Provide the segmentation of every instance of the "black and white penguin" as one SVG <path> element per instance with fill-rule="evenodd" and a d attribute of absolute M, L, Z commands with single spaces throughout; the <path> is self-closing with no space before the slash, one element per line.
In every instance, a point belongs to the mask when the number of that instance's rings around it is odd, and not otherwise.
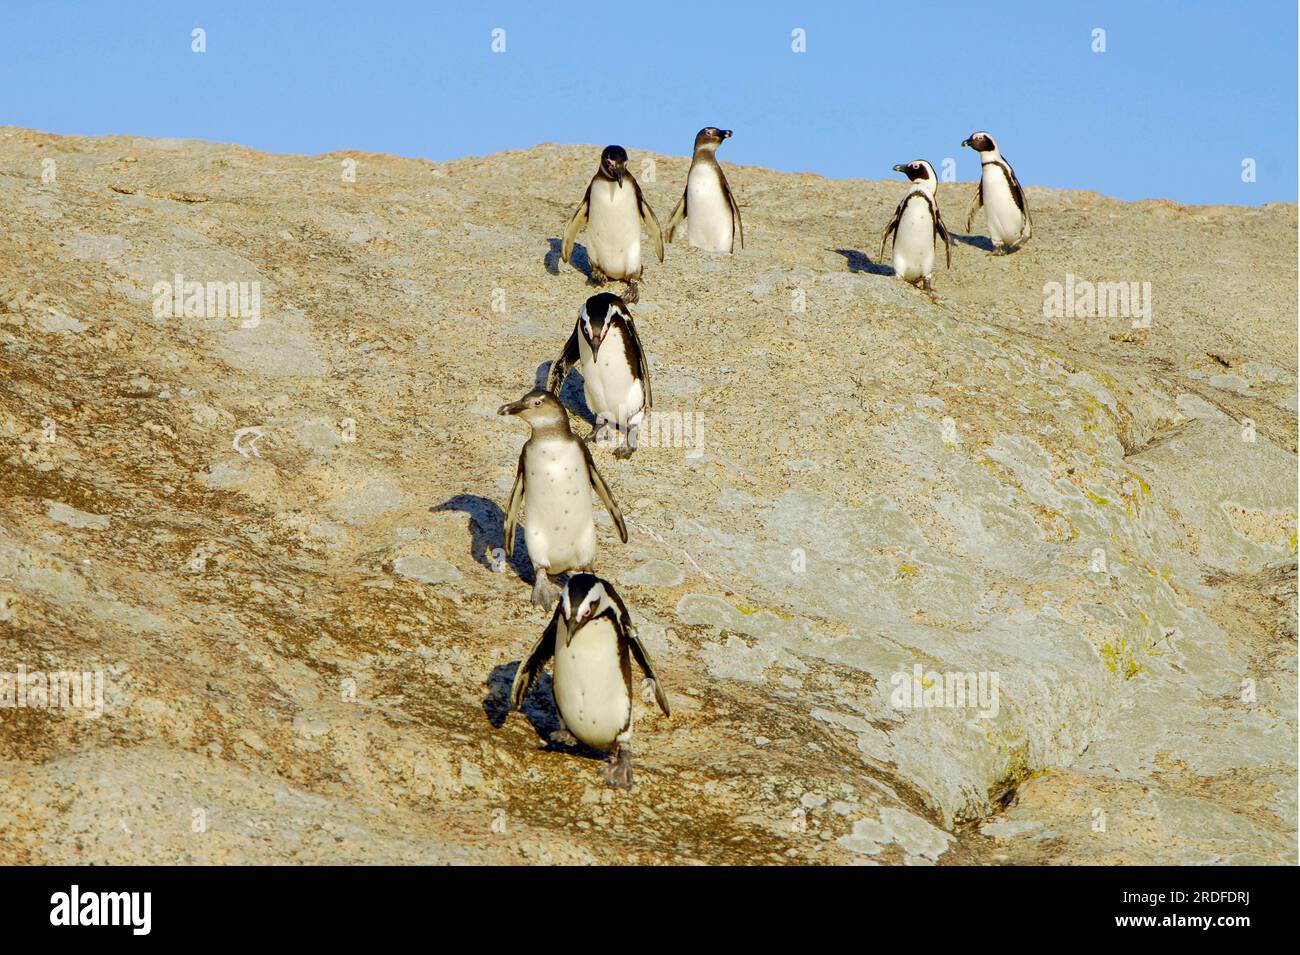
<path fill-rule="evenodd" d="M 1011 166 L 1001 154 L 996 142 L 988 132 L 980 131 L 973 134 L 961 143 L 979 152 L 982 165 L 980 183 L 971 203 L 966 224 L 966 232 L 971 231 L 975 215 L 982 204 L 986 209 L 990 239 L 1009 252 L 1032 235 L 1032 223 L 1024 192 Z"/>
<path fill-rule="evenodd" d="M 641 257 L 641 230 L 643 224 L 653 243 L 660 263 L 664 258 L 663 238 L 657 218 L 647 202 L 635 177 L 626 168 L 628 157 L 623 147 L 611 144 L 603 151 L 597 171 L 566 228 L 562 245 L 562 260 L 569 263 L 575 238 L 585 227 L 587 231 L 587 248 L 592 280 L 601 285 L 607 278 L 627 283 L 626 301 L 635 302 L 639 293 L 637 288 L 643 269 Z"/>
<path fill-rule="evenodd" d="M 732 131 L 707 126 L 699 131 L 695 139 L 693 160 L 688 174 L 686 187 L 667 224 L 667 241 L 671 243 L 677 226 L 685 219 L 689 245 L 709 251 L 733 252 L 737 234 L 742 248 L 744 244 L 743 226 L 739 209 L 716 157 L 716 151 L 722 142 L 733 135 Z"/>
<path fill-rule="evenodd" d="M 894 165 L 894 170 L 906 174 L 911 182 L 911 187 L 899 204 L 882 237 L 879 258 L 883 260 L 885 248 L 892 233 L 894 237 L 892 261 L 895 274 L 913 284 L 922 283 L 926 291 L 932 291 L 932 274 L 934 266 L 934 247 L 936 236 L 945 242 L 947 267 L 951 268 L 951 237 L 942 220 L 937 201 L 937 181 L 933 167 L 923 159 L 905 164 Z"/>
<path fill-rule="evenodd" d="M 627 609 L 611 583 L 593 575 L 582 573 L 570 577 L 548 627 L 517 669 L 510 695 L 512 709 L 520 709 L 528 692 L 548 660 L 553 660 L 553 693 L 566 733 L 590 747 L 612 753 L 601 775 L 614 787 L 629 788 L 632 784 L 630 744 L 633 730 L 633 693 L 631 663 L 633 659 L 653 686 L 655 699 L 666 717 L 670 715 L 669 703 L 647 653 L 638 638 Z"/>
<path fill-rule="evenodd" d="M 513 556 L 515 529 L 522 507 L 526 506 L 525 541 L 536 574 L 531 602 L 549 609 L 560 594 L 551 579 L 565 572 L 592 569 L 597 545 L 591 494 L 593 488 L 609 512 L 621 541 L 627 543 L 628 535 L 624 520 L 611 492 L 597 470 L 586 444 L 571 433 L 567 412 L 555 396 L 545 390 L 535 389 L 518 400 L 498 408 L 498 415 L 518 415 L 531 426 L 531 435 L 520 453 L 515 480 L 506 510 L 503 545 L 508 556 Z"/>
<path fill-rule="evenodd" d="M 558 396 L 570 368 L 580 362 L 587 405 L 596 417 L 595 437 L 601 441 L 611 425 L 621 440 L 614 454 L 620 457 L 630 456 L 637 447 L 639 428 L 651 404 L 651 392 L 647 362 L 630 312 L 624 300 L 610 293 L 598 293 L 586 301 L 561 355 L 552 365 L 548 378 L 547 389 Z"/>

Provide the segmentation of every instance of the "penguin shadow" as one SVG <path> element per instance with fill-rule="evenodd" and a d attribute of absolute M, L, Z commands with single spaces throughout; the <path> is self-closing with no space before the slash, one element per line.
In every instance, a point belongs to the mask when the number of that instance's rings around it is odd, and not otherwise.
<path fill-rule="evenodd" d="M 997 249 L 993 242 L 986 236 L 974 235 L 962 235 L 955 233 L 951 233 L 952 239 L 956 242 L 974 247 L 989 252 L 995 252 Z"/>
<path fill-rule="evenodd" d="M 544 264 L 547 271 L 553 275 L 559 275 L 562 261 L 562 239 L 555 237 L 547 238 L 548 250 L 544 258 Z M 582 273 L 587 279 L 589 283 L 593 282 L 592 272 L 586 247 L 575 243 L 569 264 Z"/>
<path fill-rule="evenodd" d="M 569 369 L 567 376 L 557 396 L 571 413 L 585 422 L 591 427 L 595 428 L 595 415 L 587 406 L 585 401 L 584 380 L 580 368 L 575 365 Z M 538 366 L 535 373 L 535 388 L 546 389 L 553 361 L 547 361 Z"/>
<path fill-rule="evenodd" d="M 541 672 L 524 700 L 522 711 L 546 750 L 602 761 L 607 760 L 607 754 L 579 742 L 573 744 L 559 743 L 550 739 L 552 734 L 564 728 L 555 704 L 552 675 L 548 672 Z M 493 728 L 502 728 L 510 713 L 510 692 L 516 672 L 522 661 L 496 665 L 487 679 L 487 693 L 482 704 L 484 712 Z"/>
<path fill-rule="evenodd" d="M 562 240 L 554 237 L 547 238 L 548 246 L 548 250 L 544 258 L 544 265 L 547 272 L 552 275 L 559 275 L 560 271 L 559 266 L 562 260 Z"/>
<path fill-rule="evenodd" d="M 892 266 L 881 263 L 873 263 L 866 254 L 853 249 L 835 249 L 834 251 L 844 257 L 848 265 L 850 272 L 890 276 L 894 274 Z"/>
<path fill-rule="evenodd" d="M 459 493 L 442 503 L 429 508 L 431 513 L 456 511 L 469 515 L 468 529 L 470 534 L 471 554 L 476 562 L 489 569 L 493 568 L 493 552 L 499 548 L 504 549 L 503 537 L 505 516 L 501 507 L 495 502 L 477 495 Z M 527 558 L 522 526 L 515 527 L 514 557 L 502 557 L 519 578 L 533 584 L 535 576 L 531 561 Z"/>

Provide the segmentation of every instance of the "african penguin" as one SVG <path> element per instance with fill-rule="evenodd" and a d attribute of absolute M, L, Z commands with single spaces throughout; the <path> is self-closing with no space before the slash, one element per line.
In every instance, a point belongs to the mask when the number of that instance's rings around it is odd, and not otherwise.
<path fill-rule="evenodd" d="M 567 226 L 563 237 L 562 256 L 566 263 L 570 261 L 574 241 L 585 225 L 588 235 L 588 257 L 593 282 L 602 285 L 607 278 L 627 283 L 626 301 L 635 302 L 639 294 L 637 286 L 643 270 L 641 258 L 641 229 L 643 223 L 653 243 L 660 263 L 664 257 L 663 239 L 658 220 L 644 197 L 638 182 L 626 168 L 628 157 L 622 146 L 610 145 L 603 151 L 597 171 Z"/>
<path fill-rule="evenodd" d="M 633 694 L 631 664 L 633 658 L 653 688 L 655 699 L 666 717 L 670 715 L 669 703 L 644 646 L 640 642 L 627 609 L 611 583 L 593 575 L 580 572 L 569 579 L 551 621 L 536 644 L 518 666 L 510 692 L 511 709 L 519 709 L 545 663 L 553 659 L 553 694 L 565 730 L 552 736 L 562 739 L 565 732 L 590 747 L 613 753 L 602 774 L 612 787 L 629 788 L 632 784 L 630 743 L 633 730 Z"/>
<path fill-rule="evenodd" d="M 963 141 L 962 146 L 969 146 L 980 154 L 982 168 L 980 183 L 971 203 L 966 224 L 966 232 L 971 231 L 975 215 L 981 204 L 986 208 L 990 239 L 1008 252 L 1032 235 L 1032 224 L 1024 192 L 1010 164 L 1001 155 L 996 142 L 989 133 L 980 130 Z"/>
<path fill-rule="evenodd" d="M 651 403 L 651 394 L 647 363 L 630 311 L 622 298 L 606 292 L 591 296 L 581 309 L 576 325 L 560 357 L 552 364 L 546 388 L 558 397 L 570 367 L 581 363 L 587 405 L 596 417 L 595 437 L 600 440 L 612 425 L 616 435 L 623 438 L 615 452 L 618 457 L 628 457 L 636 450 L 638 430 Z"/>
<path fill-rule="evenodd" d="M 700 130 L 695 139 L 694 153 L 684 193 L 674 209 L 667 226 L 667 241 L 671 243 L 677 226 L 686 219 L 689 245 L 709 251 L 734 252 L 734 241 L 738 232 L 742 249 L 744 241 L 740 212 L 715 154 L 720 144 L 733 135 L 732 131 L 708 127 Z"/>
<path fill-rule="evenodd" d="M 518 415 L 531 426 L 531 435 L 520 453 L 515 480 L 507 506 L 504 527 L 504 545 L 507 556 L 513 556 L 515 529 L 523 505 L 527 510 L 525 541 L 536 574 L 531 602 L 549 609 L 559 595 L 551 579 L 565 572 L 591 569 L 597 543 L 590 489 L 595 489 L 611 516 L 622 543 L 628 540 L 625 523 L 612 494 L 597 470 L 585 443 L 571 434 L 567 412 L 553 394 L 536 388 L 518 400 L 498 408 L 498 415 Z"/>
<path fill-rule="evenodd" d="M 896 275 L 913 284 L 921 282 L 926 291 L 931 291 L 934 262 L 934 245 L 936 237 L 942 238 L 946 245 L 947 267 L 951 268 L 951 238 L 942 220 L 937 202 L 937 182 L 933 168 L 927 160 L 918 160 L 905 164 L 894 165 L 893 169 L 907 175 L 912 185 L 898 206 L 882 237 L 879 259 L 883 260 L 885 247 L 892 232 L 894 239 L 892 263 Z"/>

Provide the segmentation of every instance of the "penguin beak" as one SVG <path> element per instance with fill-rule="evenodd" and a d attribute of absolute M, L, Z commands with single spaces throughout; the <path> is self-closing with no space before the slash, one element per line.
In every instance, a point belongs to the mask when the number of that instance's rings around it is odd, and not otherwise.
<path fill-rule="evenodd" d="M 894 171 L 901 173 L 905 172 L 905 166 L 901 164 L 897 164 L 892 167 Z"/>
<path fill-rule="evenodd" d="M 621 185 L 624 179 L 625 171 L 623 167 L 619 167 L 614 170 L 614 177 L 617 183 Z"/>
<path fill-rule="evenodd" d="M 521 412 L 525 407 L 525 403 L 521 400 L 500 406 L 497 412 L 498 415 L 515 415 Z"/>
<path fill-rule="evenodd" d="M 721 137 L 724 139 L 731 138 L 733 134 L 733 130 L 721 130 Z"/>
<path fill-rule="evenodd" d="M 966 138 L 961 144 L 962 147 L 968 147 L 972 145 L 972 141 L 970 138 Z"/>

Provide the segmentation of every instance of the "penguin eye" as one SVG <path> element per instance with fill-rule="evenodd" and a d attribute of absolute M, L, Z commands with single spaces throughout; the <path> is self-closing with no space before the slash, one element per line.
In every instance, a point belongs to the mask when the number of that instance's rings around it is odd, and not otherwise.
<path fill-rule="evenodd" d="M 534 407 L 538 407 L 541 403 L 541 397 L 537 398 L 534 398 L 530 404 Z"/>

